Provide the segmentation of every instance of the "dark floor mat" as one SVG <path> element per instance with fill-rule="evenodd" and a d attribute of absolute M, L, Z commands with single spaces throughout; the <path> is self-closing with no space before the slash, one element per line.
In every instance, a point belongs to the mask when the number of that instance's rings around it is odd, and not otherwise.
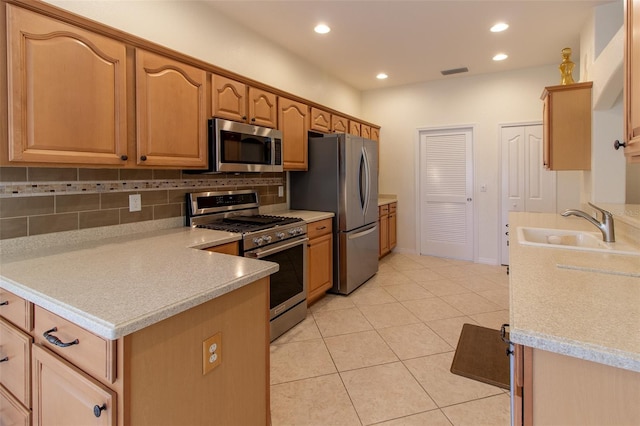
<path fill-rule="evenodd" d="M 510 389 L 510 360 L 506 353 L 509 345 L 502 340 L 500 331 L 476 325 L 465 323 L 460 336 L 450 371 L 455 374 L 486 383 L 506 389 Z M 508 339 L 508 333 L 504 336 Z"/>

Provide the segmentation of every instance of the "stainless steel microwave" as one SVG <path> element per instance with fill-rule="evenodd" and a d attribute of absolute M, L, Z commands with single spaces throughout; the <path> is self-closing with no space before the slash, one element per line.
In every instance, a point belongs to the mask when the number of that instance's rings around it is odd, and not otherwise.
<path fill-rule="evenodd" d="M 202 173 L 227 172 L 283 172 L 282 145 L 282 132 L 275 129 L 252 125 L 217 118 L 209 120 L 208 125 L 209 151 L 209 169 L 196 171 Z"/>

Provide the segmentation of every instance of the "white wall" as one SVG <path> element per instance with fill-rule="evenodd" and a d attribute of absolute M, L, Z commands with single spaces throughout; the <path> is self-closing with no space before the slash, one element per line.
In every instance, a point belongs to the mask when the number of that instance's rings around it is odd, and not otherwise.
<path fill-rule="evenodd" d="M 500 188 L 500 171 L 499 126 L 503 124 L 538 121 L 542 121 L 542 103 L 540 96 L 545 86 L 557 84 L 559 80 L 557 65 L 476 76 L 462 77 L 365 92 L 363 96 L 363 118 L 381 125 L 381 158 L 380 189 L 382 193 L 397 194 L 399 202 L 398 211 L 398 251 L 415 252 L 417 247 L 416 210 L 416 169 L 415 164 L 417 127 L 442 127 L 450 125 L 475 125 L 474 154 L 475 171 L 474 186 L 474 207 L 478 215 L 478 254 L 476 260 L 485 263 L 497 263 L 499 258 L 498 243 Z M 570 202 L 579 203 L 579 187 L 574 173 L 558 175 L 559 192 L 567 196 Z M 479 192 L 480 185 L 487 185 L 487 192 Z"/>
<path fill-rule="evenodd" d="M 361 103 L 360 92 L 315 68 L 304 60 L 269 42 L 243 27 L 231 22 L 215 12 L 206 2 L 173 0 L 167 1 L 150 1 L 48 0 L 47 2 L 59 7 L 199 59 L 244 76 L 357 117 L 361 117 Z"/>

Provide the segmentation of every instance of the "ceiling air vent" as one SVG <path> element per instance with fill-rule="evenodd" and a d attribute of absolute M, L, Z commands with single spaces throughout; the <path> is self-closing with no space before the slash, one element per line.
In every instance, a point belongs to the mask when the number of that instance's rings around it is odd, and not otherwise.
<path fill-rule="evenodd" d="M 463 68 L 458 68 L 446 70 L 441 71 L 441 74 L 447 76 L 445 75 L 450 75 L 455 74 L 468 72 L 469 71 L 467 67 L 461 67 Z"/>

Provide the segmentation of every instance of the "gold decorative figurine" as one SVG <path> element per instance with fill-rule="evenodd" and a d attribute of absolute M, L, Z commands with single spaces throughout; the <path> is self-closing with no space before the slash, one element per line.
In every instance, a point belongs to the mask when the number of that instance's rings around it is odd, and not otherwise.
<path fill-rule="evenodd" d="M 570 59 L 570 56 L 572 52 L 571 48 L 566 48 L 562 49 L 562 55 L 563 59 L 561 65 L 560 63 L 559 68 L 561 75 L 561 85 L 573 84 L 574 82 L 572 75 L 572 72 L 575 65 Z"/>

